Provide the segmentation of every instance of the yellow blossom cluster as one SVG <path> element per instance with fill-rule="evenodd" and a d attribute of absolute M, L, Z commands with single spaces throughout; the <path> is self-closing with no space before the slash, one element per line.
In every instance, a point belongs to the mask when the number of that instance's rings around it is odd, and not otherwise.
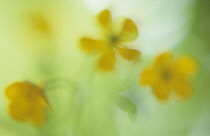
<path fill-rule="evenodd" d="M 138 61 L 141 55 L 141 52 L 135 49 L 127 48 L 126 44 L 134 41 L 138 38 L 139 34 L 137 26 L 131 19 L 125 18 L 119 31 L 115 31 L 114 26 L 114 22 L 110 11 L 106 9 L 107 10 L 103 10 L 96 15 L 97 21 L 100 25 L 103 32 L 102 35 L 103 39 L 100 39 L 88 37 L 80 37 L 80 44 L 81 50 L 89 53 L 93 52 L 97 52 L 99 54 L 99 58 L 97 61 L 97 67 L 101 70 L 105 72 L 109 72 L 115 69 L 117 54 L 123 58 L 129 61 Z M 174 59 L 172 53 L 168 52 L 159 55 L 151 66 L 143 70 L 140 77 L 139 85 L 147 85 L 151 87 L 152 91 L 156 97 L 160 100 L 167 100 L 174 90 L 179 98 L 184 99 L 190 96 L 192 91 L 192 86 L 190 82 L 190 76 L 195 72 L 197 68 L 195 60 L 189 56 L 185 56 Z M 9 113 L 15 120 L 20 121 L 26 121 L 30 122 L 36 126 L 43 124 L 46 120 L 46 110 L 49 109 L 50 105 L 46 97 L 43 89 L 34 84 L 27 82 L 17 82 L 10 85 L 6 88 L 6 95 L 10 101 L 9 106 Z M 30 19 L 32 19 L 34 27 L 44 33 L 50 33 L 50 27 L 48 23 L 43 16 L 34 16 Z"/>
<path fill-rule="evenodd" d="M 44 123 L 46 119 L 45 112 L 48 107 L 49 109 L 49 104 L 47 99 L 46 98 L 42 89 L 35 85 L 31 83 L 27 82 L 17 82 L 10 85 L 6 88 L 6 95 L 10 101 L 9 108 L 9 112 L 11 116 L 15 119 L 19 121 L 28 121 L 37 126 L 42 124 Z"/>

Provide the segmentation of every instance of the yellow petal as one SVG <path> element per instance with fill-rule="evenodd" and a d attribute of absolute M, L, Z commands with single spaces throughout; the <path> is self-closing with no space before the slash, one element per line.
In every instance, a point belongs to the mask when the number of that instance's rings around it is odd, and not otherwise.
<path fill-rule="evenodd" d="M 13 101 L 9 106 L 9 112 L 12 117 L 16 120 L 19 121 L 27 121 L 31 122 L 35 125 L 37 126 L 43 124 L 45 120 L 45 116 L 44 107 L 38 103 L 34 102 L 36 103 L 32 102 L 26 101 L 22 99 L 21 99 L 17 101 Z"/>
<path fill-rule="evenodd" d="M 104 29 L 109 29 L 111 25 L 112 20 L 110 11 L 108 10 L 104 10 L 100 12 L 99 11 L 97 18 L 102 27 L 106 28 Z"/>
<path fill-rule="evenodd" d="M 31 122 L 35 125 L 39 125 L 43 123 L 44 123 L 45 118 L 45 114 L 44 110 L 50 106 L 42 90 L 42 89 L 35 85 L 28 82 L 18 82 L 11 85 L 6 89 L 6 93 L 7 97 L 11 100 L 11 102 L 9 106 L 9 112 L 12 117 L 18 121 L 27 121 Z"/>
<path fill-rule="evenodd" d="M 152 86 L 152 87 L 154 95 L 160 100 L 164 101 L 168 100 L 169 97 L 171 93 L 171 88 L 169 84 L 160 83 L 158 84 Z"/>
<path fill-rule="evenodd" d="M 137 27 L 134 22 L 130 19 L 126 18 L 124 22 L 119 35 L 121 43 L 122 42 L 130 42 L 136 40 L 138 36 L 138 31 Z"/>
<path fill-rule="evenodd" d="M 20 83 L 15 83 L 7 87 L 5 93 L 7 97 L 11 99 L 16 98 L 19 94 L 19 90 L 22 90 L 22 85 L 21 87 Z"/>
<path fill-rule="evenodd" d="M 118 48 L 118 50 L 121 56 L 126 59 L 129 60 L 137 60 L 141 54 L 138 50 L 131 49 L 125 48 Z"/>
<path fill-rule="evenodd" d="M 140 78 L 139 82 L 140 80 L 139 84 L 144 85 L 148 85 L 152 83 L 153 83 L 154 77 L 154 76 L 153 72 L 151 68 L 147 68 L 149 69 L 145 69 L 142 73 L 140 77 Z"/>
<path fill-rule="evenodd" d="M 7 87 L 5 92 L 8 98 L 12 100 L 25 99 L 29 101 L 33 101 L 39 98 L 43 98 L 44 100 L 44 94 L 42 90 L 42 89 L 35 85 L 31 83 L 27 82 L 18 82 L 14 83 Z"/>
<path fill-rule="evenodd" d="M 197 70 L 197 66 L 196 62 L 193 58 L 189 56 L 184 56 L 186 57 L 181 57 L 176 60 L 175 65 L 175 70 L 180 73 L 183 74 L 189 74 L 195 72 Z"/>
<path fill-rule="evenodd" d="M 163 53 L 156 58 L 155 63 L 155 67 L 160 66 L 166 66 L 167 64 L 167 66 L 172 64 L 173 62 L 173 55 L 169 52 L 165 52 L 167 53 Z"/>
<path fill-rule="evenodd" d="M 17 100 L 19 101 L 14 101 L 10 103 L 9 108 L 9 112 L 12 117 L 18 121 L 23 121 L 27 120 L 28 114 L 28 112 L 31 106 L 29 105 L 31 104 L 26 101 L 21 99 Z"/>
<path fill-rule="evenodd" d="M 32 114 L 29 114 L 28 119 L 28 120 L 34 124 L 35 126 L 39 126 L 43 124 L 44 123 L 46 119 L 45 114 L 43 107 L 42 107 L 39 105 L 33 105 L 33 108 L 31 110 Z"/>
<path fill-rule="evenodd" d="M 22 97 L 23 95 L 28 96 L 24 94 L 27 94 L 31 89 L 32 91 L 33 86 L 29 83 L 25 82 L 17 82 L 15 83 L 14 83 L 7 87 L 5 92 L 8 98 L 12 99 L 16 99 Z"/>
<path fill-rule="evenodd" d="M 81 47 L 83 50 L 89 52 L 94 51 L 98 50 L 97 51 L 101 49 L 104 45 L 104 42 L 100 40 L 97 40 L 89 38 L 84 37 L 80 39 Z"/>
<path fill-rule="evenodd" d="M 115 65 L 115 54 L 113 50 L 110 49 L 106 51 L 101 57 L 98 62 L 98 66 L 101 70 L 109 72 L 107 71 L 109 71 L 113 70 Z"/>
<path fill-rule="evenodd" d="M 186 99 L 190 96 L 192 92 L 192 88 L 191 84 L 189 84 L 186 80 L 182 80 L 178 79 L 173 82 L 173 87 L 174 87 L 176 94 L 177 92 L 178 97 L 182 99 Z"/>

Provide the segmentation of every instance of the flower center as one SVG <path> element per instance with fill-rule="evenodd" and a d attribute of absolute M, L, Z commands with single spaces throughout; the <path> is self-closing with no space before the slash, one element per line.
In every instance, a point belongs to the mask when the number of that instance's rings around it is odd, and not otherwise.
<path fill-rule="evenodd" d="M 168 82 L 169 81 L 170 81 L 172 77 L 172 73 L 169 69 L 165 69 L 161 71 L 161 76 L 163 80 Z"/>
<path fill-rule="evenodd" d="M 115 46 L 117 45 L 115 44 L 117 44 L 119 40 L 118 36 L 114 35 L 112 35 L 109 37 L 109 41 L 110 45 Z"/>

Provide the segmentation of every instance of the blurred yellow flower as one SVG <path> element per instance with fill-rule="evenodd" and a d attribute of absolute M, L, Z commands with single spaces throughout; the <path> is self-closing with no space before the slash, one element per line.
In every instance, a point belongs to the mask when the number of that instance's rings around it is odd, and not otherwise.
<path fill-rule="evenodd" d="M 164 53 L 157 57 L 154 63 L 151 67 L 145 69 L 142 73 L 140 77 L 140 84 L 143 85 L 150 85 L 152 88 L 154 95 L 160 100 L 166 100 L 168 99 L 170 95 L 172 90 L 174 90 L 178 96 L 179 98 L 184 99 L 190 96 L 192 89 L 192 87 L 188 80 L 189 80 L 189 76 L 196 71 L 197 67 L 195 60 L 191 57 L 189 56 L 185 56 L 175 59 L 173 59 L 173 55 L 171 53 L 167 52 L 168 53 Z"/>
<path fill-rule="evenodd" d="M 126 43 L 134 41 L 138 36 L 138 30 L 136 26 L 132 20 L 127 18 L 124 21 L 120 31 L 118 32 L 114 32 L 114 31 L 111 14 L 109 10 L 102 10 L 97 16 L 97 20 L 102 27 L 104 33 L 103 37 L 104 39 L 99 40 L 86 37 L 82 37 L 80 40 L 82 49 L 85 51 L 90 52 L 94 51 L 101 52 L 102 52 L 102 55 L 99 60 L 97 64 L 97 65 L 101 70 L 106 71 L 110 71 L 114 69 L 115 64 L 116 60 L 115 56 L 117 51 L 124 59 L 131 61 L 132 60 L 137 60 L 140 55 L 139 51 L 134 49 L 130 49 L 123 45 L 122 44 L 122 43 Z"/>
<path fill-rule="evenodd" d="M 45 115 L 45 111 L 49 106 L 49 104 L 44 94 L 42 89 L 35 85 L 31 83 L 27 82 L 17 82 L 12 84 L 6 88 L 6 95 L 10 100 L 11 101 L 9 105 L 9 112 L 12 117 L 18 121 L 28 121 L 35 125 L 36 126 L 38 126 L 44 123 L 46 118 Z"/>
<path fill-rule="evenodd" d="M 50 33 L 51 30 L 50 25 L 47 19 L 44 15 L 40 13 L 41 14 L 32 14 L 30 17 L 31 24 L 33 28 L 43 33 L 47 33 L 46 34 Z"/>

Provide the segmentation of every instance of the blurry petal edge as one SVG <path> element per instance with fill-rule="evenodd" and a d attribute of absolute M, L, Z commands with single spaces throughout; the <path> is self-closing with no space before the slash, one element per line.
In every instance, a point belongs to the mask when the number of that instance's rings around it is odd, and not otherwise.
<path fill-rule="evenodd" d="M 97 40 L 85 37 L 82 37 L 80 40 L 80 42 L 82 50 L 87 51 L 85 52 L 90 52 L 94 51 L 99 50 L 103 43 L 101 40 Z"/>
<path fill-rule="evenodd" d="M 102 10 L 102 11 L 98 13 L 97 17 L 98 21 L 102 27 L 104 27 L 106 29 L 110 28 L 112 20 L 111 16 L 111 12 L 109 10 L 105 9 L 106 10 Z"/>
<path fill-rule="evenodd" d="M 118 48 L 118 50 L 121 56 L 125 59 L 130 61 L 135 60 L 137 60 L 140 56 L 141 55 L 140 51 L 134 49 L 122 48 Z"/>
<path fill-rule="evenodd" d="M 101 57 L 98 62 L 98 68 L 103 71 L 108 72 L 113 70 L 115 65 L 115 60 L 116 62 L 115 57 L 114 51 L 110 50 L 112 51 L 106 51 Z"/>
<path fill-rule="evenodd" d="M 138 29 L 134 22 L 130 19 L 126 18 L 125 21 L 124 21 L 119 35 L 121 43 L 122 42 L 130 42 L 136 40 L 139 34 L 138 31 Z"/>

